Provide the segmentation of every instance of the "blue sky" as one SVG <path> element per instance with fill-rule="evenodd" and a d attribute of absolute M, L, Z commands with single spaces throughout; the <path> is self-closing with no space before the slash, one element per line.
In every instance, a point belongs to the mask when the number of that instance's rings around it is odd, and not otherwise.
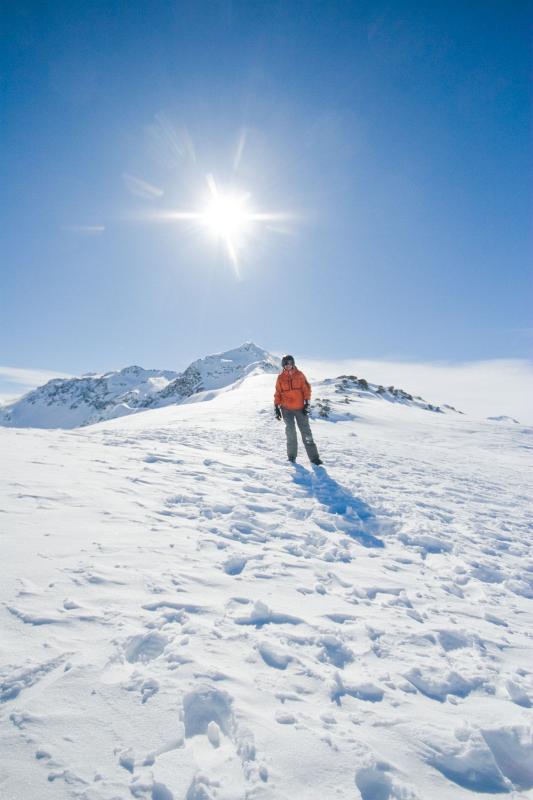
<path fill-rule="evenodd" d="M 77 374 L 138 363 L 147 367 L 180 368 L 196 357 L 252 340 L 269 349 L 330 359 L 355 358 L 450 362 L 531 357 L 531 177 L 530 10 L 527 2 L 290 2 L 165 2 L 56 2 L 50 4 L 19 2 L 2 13 L 5 38 L 0 58 L 2 199 L 0 330 L 0 365 Z M 166 211 L 200 208 L 205 201 L 208 173 L 223 187 L 249 192 L 255 210 L 288 213 L 283 223 L 256 225 L 239 252 L 239 279 L 223 248 L 191 224 L 160 219 Z"/>

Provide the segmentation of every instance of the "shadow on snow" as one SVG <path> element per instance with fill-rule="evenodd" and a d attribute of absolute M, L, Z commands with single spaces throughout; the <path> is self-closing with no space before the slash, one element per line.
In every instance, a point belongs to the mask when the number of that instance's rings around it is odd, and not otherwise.
<path fill-rule="evenodd" d="M 336 515 L 341 518 L 336 521 L 336 526 L 349 536 L 367 547 L 384 548 L 384 542 L 373 534 L 380 529 L 376 516 L 368 504 L 353 495 L 329 475 L 323 466 L 314 468 L 312 472 L 299 464 L 295 464 L 294 482 L 303 488 L 332 514 Z"/>

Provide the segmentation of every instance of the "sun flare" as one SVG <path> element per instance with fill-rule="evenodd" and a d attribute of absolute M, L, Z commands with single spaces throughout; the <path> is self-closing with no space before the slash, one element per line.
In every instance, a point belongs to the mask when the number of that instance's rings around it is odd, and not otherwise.
<path fill-rule="evenodd" d="M 224 242 L 228 255 L 234 266 L 237 270 L 237 253 L 240 246 L 254 215 L 249 207 L 249 195 L 225 192 L 219 190 L 213 176 L 209 175 L 207 181 L 210 193 L 210 199 L 200 218 L 202 223 L 215 238 Z"/>
<path fill-rule="evenodd" d="M 243 232 L 250 220 L 249 213 L 245 202 L 246 198 L 222 194 L 217 194 L 211 201 L 203 213 L 202 220 L 208 229 L 215 235 L 221 238 L 230 238 L 238 235 Z"/>
<path fill-rule="evenodd" d="M 268 228 L 282 232 L 279 224 L 288 221 L 292 216 L 285 213 L 258 211 L 253 208 L 250 194 L 236 188 L 220 190 L 212 175 L 206 175 L 209 196 L 204 196 L 205 206 L 197 210 L 158 212 L 156 216 L 160 219 L 165 219 L 187 223 L 194 229 L 205 232 L 216 242 L 222 244 L 230 261 L 234 268 L 236 276 L 239 277 L 239 258 L 254 236 L 262 229 Z"/>

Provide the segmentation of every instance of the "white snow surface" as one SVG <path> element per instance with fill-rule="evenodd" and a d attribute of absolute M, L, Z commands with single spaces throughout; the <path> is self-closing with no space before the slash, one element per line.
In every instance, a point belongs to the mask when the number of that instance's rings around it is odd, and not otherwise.
<path fill-rule="evenodd" d="M 339 391 L 339 381 L 321 384 L 314 396 L 330 399 L 330 417 L 311 420 L 324 467 L 312 468 L 301 451 L 296 466 L 286 462 L 283 425 L 272 417 L 273 376 L 259 372 L 204 402 L 173 405 L 68 431 L 1 427 L 0 537 L 2 553 L 0 669 L 0 796 L 6 799 L 159 800 L 457 800 L 501 794 L 513 798 L 533 798 L 533 573 L 530 475 L 533 429 L 506 422 L 476 422 L 464 414 L 434 413 L 392 395 L 379 398 L 351 384 Z"/>

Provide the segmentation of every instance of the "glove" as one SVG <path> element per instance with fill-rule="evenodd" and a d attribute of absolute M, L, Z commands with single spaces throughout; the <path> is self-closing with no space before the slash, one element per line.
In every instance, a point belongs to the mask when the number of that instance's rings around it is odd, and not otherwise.
<path fill-rule="evenodd" d="M 310 408 L 309 401 L 307 400 L 304 401 L 304 406 L 303 411 L 304 415 L 308 416 L 310 412 Z"/>
<path fill-rule="evenodd" d="M 281 407 L 279 405 L 275 405 L 275 415 L 278 421 L 282 419 Z"/>

